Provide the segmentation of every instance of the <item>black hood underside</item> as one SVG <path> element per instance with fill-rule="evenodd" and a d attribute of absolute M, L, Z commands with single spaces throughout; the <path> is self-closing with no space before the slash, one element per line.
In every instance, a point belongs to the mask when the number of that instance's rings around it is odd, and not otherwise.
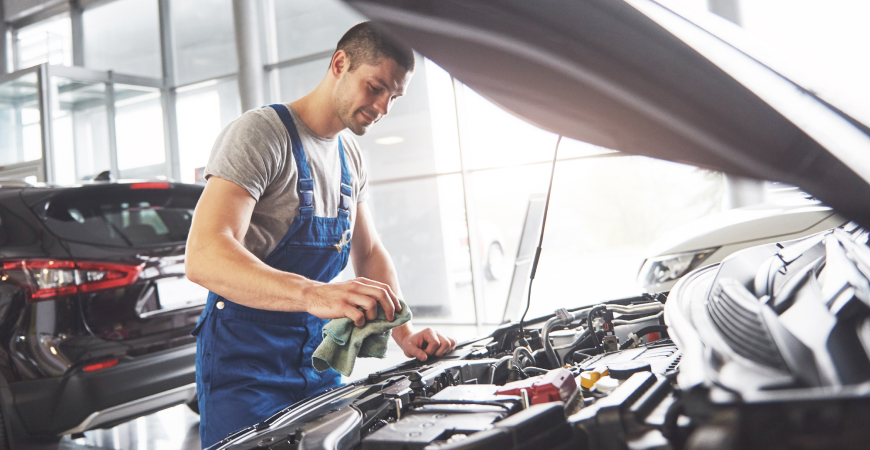
<path fill-rule="evenodd" d="M 552 132 L 619 151 L 690 164 L 738 175 L 797 185 L 856 222 L 870 227 L 870 133 L 867 128 L 732 46 L 658 4 L 648 0 L 551 0 L 537 3 L 519 0 L 477 1 L 439 0 L 346 0 L 385 31 L 402 40 L 492 102 L 535 125 Z"/>

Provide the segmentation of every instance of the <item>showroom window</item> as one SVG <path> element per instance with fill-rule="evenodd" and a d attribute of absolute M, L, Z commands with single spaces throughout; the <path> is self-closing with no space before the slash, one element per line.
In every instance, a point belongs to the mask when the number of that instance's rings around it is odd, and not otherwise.
<path fill-rule="evenodd" d="M 167 174 L 165 163 L 166 159 L 163 124 L 163 112 L 161 104 L 161 94 L 159 90 L 133 86 L 115 85 L 115 92 L 115 119 L 118 161 L 121 178 L 135 179 L 148 178 L 165 178 Z"/>
<path fill-rule="evenodd" d="M 176 90 L 177 97 L 176 110 L 178 125 L 178 135 L 180 155 L 181 181 L 186 183 L 203 182 L 202 172 L 207 162 L 214 142 L 222 128 L 241 114 L 237 82 L 234 77 L 218 82 L 206 82 Z"/>
<path fill-rule="evenodd" d="M 353 25 L 366 19 L 337 0 L 265 0 L 274 4 L 276 26 L 277 56 L 279 61 L 283 61 L 298 58 L 320 52 L 333 50 L 340 37 Z"/>
<path fill-rule="evenodd" d="M 55 175 L 57 183 L 65 185 L 93 178 L 102 171 L 110 170 L 109 154 L 110 150 L 106 104 L 107 96 L 105 83 L 88 83 L 60 77 L 52 77 L 52 85 L 58 100 L 52 109 Z"/>
<path fill-rule="evenodd" d="M 86 67 L 98 70 L 110 70 L 126 74 L 159 78 L 163 75 L 162 71 L 158 7 L 156 0 L 117 0 L 85 9 L 82 16 L 84 35 L 84 61 Z"/>
<path fill-rule="evenodd" d="M 26 26 L 14 31 L 14 49 L 13 53 L 15 61 L 14 66 L 17 70 L 43 63 L 72 65 L 72 40 L 70 18 L 68 14 L 62 14 L 55 17 L 32 25 Z"/>
<path fill-rule="evenodd" d="M 172 0 L 170 9 L 175 50 L 176 84 L 181 85 L 235 73 L 238 69 L 231 0 Z"/>
<path fill-rule="evenodd" d="M 37 91 L 37 73 L 29 72 L 0 84 L 0 128 L 9 132 L 0 133 L 0 165 L 5 166 L 30 161 L 39 160 L 42 156 L 42 143 L 40 119 Z"/>

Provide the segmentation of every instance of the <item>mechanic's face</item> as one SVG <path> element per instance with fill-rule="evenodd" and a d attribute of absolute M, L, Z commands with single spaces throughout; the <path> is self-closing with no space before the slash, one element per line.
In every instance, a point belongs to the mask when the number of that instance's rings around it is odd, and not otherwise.
<path fill-rule="evenodd" d="M 382 57 L 377 65 L 359 64 L 351 71 L 346 69 L 341 73 L 334 92 L 334 101 L 335 109 L 342 123 L 355 134 L 360 136 L 365 134 L 371 126 L 388 113 L 394 101 L 399 97 L 403 96 L 413 73 L 403 68 L 390 58 Z"/>

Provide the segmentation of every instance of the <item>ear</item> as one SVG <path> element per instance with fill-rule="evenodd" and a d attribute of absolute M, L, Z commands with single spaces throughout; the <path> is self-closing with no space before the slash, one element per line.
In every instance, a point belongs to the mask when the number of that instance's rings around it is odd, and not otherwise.
<path fill-rule="evenodd" d="M 330 72 L 336 79 L 340 77 L 343 72 L 349 70 L 350 64 L 349 56 L 347 54 L 344 50 L 338 50 L 333 55 L 330 67 Z"/>

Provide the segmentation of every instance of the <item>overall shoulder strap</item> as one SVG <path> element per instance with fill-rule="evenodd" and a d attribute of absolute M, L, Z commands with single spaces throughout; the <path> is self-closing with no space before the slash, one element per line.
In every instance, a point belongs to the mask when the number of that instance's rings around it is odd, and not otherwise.
<path fill-rule="evenodd" d="M 339 137 L 339 152 L 341 168 L 341 177 L 340 196 L 339 209 L 338 213 L 339 217 L 348 218 L 352 200 L 352 193 L 351 178 L 346 159 L 345 151 L 341 137 Z"/>
<path fill-rule="evenodd" d="M 300 198 L 299 215 L 313 215 L 314 207 L 313 208 L 314 186 L 313 181 L 299 134 L 294 121 L 287 107 L 282 104 L 273 104 L 269 106 L 276 112 L 283 123 L 287 131 L 291 141 L 292 151 L 297 168 L 298 178 L 298 189 Z"/>

